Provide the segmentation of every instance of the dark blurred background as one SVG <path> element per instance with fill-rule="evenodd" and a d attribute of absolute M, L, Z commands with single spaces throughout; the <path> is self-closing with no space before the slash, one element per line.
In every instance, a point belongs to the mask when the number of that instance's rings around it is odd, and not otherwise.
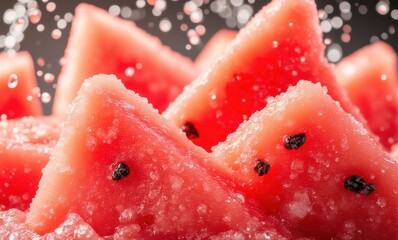
<path fill-rule="evenodd" d="M 263 6 L 270 1 L 250 0 L 192 0 L 188 1 L 164 0 L 151 1 L 139 0 L 115 0 L 97 1 L 84 1 L 108 10 L 111 14 L 134 21 L 148 32 L 159 37 L 164 44 L 181 53 L 194 59 L 208 40 L 217 30 L 222 28 L 239 29 Z M 53 100 L 48 98 L 48 94 L 53 95 L 61 65 L 61 61 L 68 38 L 75 7 L 83 1 L 70 0 L 66 1 L 56 0 L 1 0 L 0 7 L 2 18 L 0 25 L 0 51 L 28 50 L 32 55 L 35 62 L 37 77 L 42 95 L 47 96 L 42 102 L 47 115 L 50 111 Z M 320 21 L 324 36 L 324 41 L 327 46 L 325 54 L 331 62 L 338 62 L 341 58 L 370 43 L 381 40 L 387 42 L 398 52 L 398 0 L 357 0 L 353 1 L 333 0 L 317 0 Z"/>

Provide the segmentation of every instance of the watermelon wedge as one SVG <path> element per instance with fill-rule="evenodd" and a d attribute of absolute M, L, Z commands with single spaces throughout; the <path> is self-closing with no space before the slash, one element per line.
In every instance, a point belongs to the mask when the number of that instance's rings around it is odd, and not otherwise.
<path fill-rule="evenodd" d="M 394 144 L 398 142 L 398 75 L 397 70 L 398 66 L 396 53 L 389 45 L 383 42 L 378 42 L 360 49 L 337 64 L 336 71 L 337 78 L 339 82 L 346 90 L 351 100 L 360 110 L 362 114 L 367 121 L 371 130 L 378 136 L 381 143 L 388 149 Z"/>
<path fill-rule="evenodd" d="M 17 118 L 25 116 L 36 116 L 42 114 L 41 104 L 38 98 L 34 93 L 34 88 L 37 87 L 36 79 L 34 69 L 33 60 L 28 52 L 20 52 L 12 56 L 11 54 L 5 53 L 0 54 L 0 83 L 1 81 L 0 90 L 1 94 L 0 101 L 0 114 L 2 119 L 6 118 L 8 119 Z"/>
<path fill-rule="evenodd" d="M 275 229 L 273 221 L 260 221 L 261 217 L 248 209 L 245 205 L 241 195 L 232 191 L 225 183 L 204 167 L 213 156 L 186 139 L 176 126 L 162 117 L 143 99 L 124 88 L 121 82 L 117 81 L 115 76 L 99 75 L 86 81 L 71 108 L 59 141 L 48 164 L 45 168 L 36 196 L 33 201 L 26 222 L 36 233 L 43 234 L 52 231 L 71 213 L 77 213 L 101 236 L 113 234 L 116 228 L 132 225 L 141 227 L 140 233 L 147 237 L 167 239 L 188 238 L 202 238 L 231 231 L 236 231 L 248 237 L 258 234 L 265 234 L 269 236 L 280 236 Z"/>
<path fill-rule="evenodd" d="M 235 38 L 237 34 L 237 31 L 231 30 L 222 29 L 215 33 L 210 39 L 201 51 L 195 60 L 194 64 L 196 68 L 199 72 L 203 72 L 210 68 L 213 63 L 218 57 L 224 53 L 229 45 Z"/>
<path fill-rule="evenodd" d="M 326 93 L 326 89 L 309 82 L 303 81 L 274 99 L 270 99 L 266 108 L 254 114 L 223 142 L 214 148 L 214 154 L 221 174 L 230 176 L 235 184 L 240 187 L 246 199 L 254 201 L 264 214 L 274 216 L 282 220 L 294 235 L 320 239 L 398 239 L 398 231 L 396 227 L 398 223 L 398 165 L 369 134 L 365 127 L 348 114 Z"/>
<path fill-rule="evenodd" d="M 68 107 L 76 95 L 84 79 L 100 73 L 114 74 L 121 79 L 126 87 L 149 99 L 153 106 L 162 112 L 174 98 L 181 92 L 183 87 L 197 76 L 191 60 L 172 51 L 167 47 L 162 45 L 160 41 L 137 27 L 133 22 L 120 19 L 112 16 L 104 10 L 88 4 L 80 4 L 75 11 L 75 16 L 65 54 L 65 63 L 61 70 L 57 85 L 57 91 L 54 101 L 53 112 L 61 117 L 66 115 Z"/>
<path fill-rule="evenodd" d="M 210 151 L 211 147 L 224 140 L 228 134 L 235 131 L 239 124 L 257 110 L 261 110 L 266 106 L 268 97 L 275 96 L 284 91 L 290 86 L 295 84 L 301 79 L 306 79 L 327 86 L 332 97 L 340 102 L 345 110 L 355 115 L 358 119 L 362 119 L 357 109 L 353 106 L 336 81 L 332 68 L 323 55 L 324 51 L 316 6 L 313 0 L 274 0 L 260 11 L 241 31 L 222 57 L 211 68 L 190 84 L 168 109 L 164 112 L 164 116 L 172 120 L 181 127 L 188 123 L 193 125 L 199 136 L 190 138 L 196 144 Z"/>
<path fill-rule="evenodd" d="M 53 117 L 26 117 L 19 119 L 0 121 L 0 183 L 0 210 L 15 208 L 25 211 L 28 207 L 37 190 L 39 181 L 42 175 L 42 170 L 47 163 L 51 152 L 55 144 L 59 137 L 60 121 Z"/>

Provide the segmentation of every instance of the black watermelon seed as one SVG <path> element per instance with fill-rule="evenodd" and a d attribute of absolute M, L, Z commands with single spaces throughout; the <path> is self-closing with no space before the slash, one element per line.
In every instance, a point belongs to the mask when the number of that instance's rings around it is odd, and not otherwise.
<path fill-rule="evenodd" d="M 345 189 L 346 189 L 355 193 L 357 193 L 367 195 L 371 194 L 376 188 L 377 187 L 373 184 L 367 184 L 365 180 L 362 177 L 354 175 L 352 176 L 351 176 L 345 180 L 344 185 Z"/>
<path fill-rule="evenodd" d="M 130 174 L 130 170 L 128 166 L 124 163 L 120 162 L 114 170 L 112 174 L 112 179 L 118 181 L 125 177 L 126 177 Z"/>
<path fill-rule="evenodd" d="M 199 137 L 199 133 L 198 132 L 194 126 L 191 122 L 186 122 L 182 125 L 181 129 L 186 135 L 188 139 L 194 139 Z"/>
<path fill-rule="evenodd" d="M 376 186 L 373 184 L 368 184 L 362 192 L 363 194 L 368 195 L 369 195 L 376 190 Z"/>
<path fill-rule="evenodd" d="M 303 133 L 299 133 L 301 134 L 298 134 L 287 136 L 284 137 L 284 145 L 286 149 L 291 150 L 297 149 L 302 146 L 305 142 L 306 138 L 306 135 Z"/>
<path fill-rule="evenodd" d="M 255 165 L 254 169 L 255 173 L 259 175 L 259 176 L 263 176 L 263 175 L 267 174 L 270 168 L 270 164 L 269 163 L 259 159 L 257 159 Z"/>

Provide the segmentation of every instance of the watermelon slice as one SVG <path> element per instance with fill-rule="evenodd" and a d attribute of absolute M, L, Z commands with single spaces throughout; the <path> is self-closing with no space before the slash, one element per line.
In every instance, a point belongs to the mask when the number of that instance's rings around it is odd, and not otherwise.
<path fill-rule="evenodd" d="M 100 73 L 114 74 L 121 79 L 126 87 L 135 91 L 149 100 L 157 110 L 163 111 L 174 98 L 181 92 L 183 87 L 197 76 L 191 60 L 172 51 L 167 47 L 163 46 L 159 40 L 140 29 L 132 22 L 116 18 L 104 10 L 87 4 L 80 4 L 75 11 L 75 16 L 65 54 L 65 61 L 58 80 L 57 92 L 54 101 L 53 112 L 60 116 L 65 116 L 69 105 L 75 97 L 84 79 Z"/>
<path fill-rule="evenodd" d="M 262 222 L 257 214 L 251 212 L 244 204 L 244 200 L 240 194 L 234 192 L 210 170 L 203 167 L 213 157 L 202 149 L 192 144 L 178 129 L 175 125 L 156 113 L 145 100 L 123 87 L 121 82 L 116 81 L 115 76 L 99 75 L 85 82 L 76 100 L 72 105 L 59 141 L 44 172 L 39 188 L 31 206 L 27 221 L 33 230 L 40 234 L 54 230 L 64 219 L 68 213 L 77 213 L 101 236 L 113 234 L 116 228 L 130 225 L 139 226 L 144 236 L 163 238 L 187 238 L 206 237 L 228 231 L 237 231 L 248 236 L 259 233 L 272 236 L 278 234 L 273 228 L 273 221 Z"/>
<path fill-rule="evenodd" d="M 53 117 L 26 117 L 19 119 L 0 121 L 0 183 L 0 210 L 4 210 L 12 208 L 16 208 L 25 211 L 28 207 L 37 190 L 39 181 L 42 175 L 41 171 L 47 163 L 49 158 L 50 153 L 54 146 L 59 136 L 60 121 Z"/>
<path fill-rule="evenodd" d="M 196 68 L 199 72 L 203 72 L 210 68 L 213 63 L 219 56 L 223 54 L 226 50 L 228 46 L 235 38 L 238 31 L 222 29 L 224 30 L 220 30 L 214 34 L 201 51 L 195 60 L 194 64 Z"/>
<path fill-rule="evenodd" d="M 20 52 L 15 55 L 11 55 L 7 53 L 0 54 L 0 83 L 1 81 L 0 90 L 1 94 L 0 101 L 0 114 L 3 120 L 5 118 L 9 119 L 27 116 L 34 116 L 42 114 L 41 104 L 37 96 L 35 95 L 33 90 L 37 86 L 32 58 L 28 52 Z"/>
<path fill-rule="evenodd" d="M 172 120 L 181 127 L 188 123 L 192 124 L 198 133 L 199 137 L 190 137 L 194 143 L 210 151 L 212 146 L 225 139 L 227 135 L 235 130 L 241 122 L 249 117 L 252 113 L 265 107 L 267 103 L 267 98 L 285 91 L 289 86 L 294 85 L 301 79 L 306 79 L 327 86 L 332 97 L 340 102 L 345 110 L 352 113 L 361 120 L 358 110 L 354 107 L 338 85 L 331 67 L 324 57 L 324 47 L 318 20 L 317 10 L 313 0 L 275 0 L 260 11 L 240 32 L 223 56 L 211 68 L 190 84 L 168 109 L 164 112 L 164 116 Z"/>
<path fill-rule="evenodd" d="M 362 114 L 367 121 L 371 130 L 380 138 L 380 141 L 388 150 L 393 144 L 398 142 L 398 75 L 397 70 L 398 66 L 396 53 L 389 45 L 383 42 L 378 42 L 361 49 L 349 56 L 343 59 L 336 67 L 336 73 L 338 81 L 347 91 L 350 98 L 355 105 L 358 106 Z"/>
<path fill-rule="evenodd" d="M 247 201 L 254 200 L 266 215 L 274 216 L 283 221 L 293 234 L 320 239 L 398 239 L 398 174 L 398 165 L 368 133 L 366 129 L 332 99 L 320 85 L 304 81 L 274 99 L 270 99 L 267 108 L 254 114 L 248 121 L 239 126 L 236 132 L 228 136 L 226 141 L 216 146 L 213 152 L 217 159 L 218 167 L 222 174 L 231 176 L 235 184 L 240 186 Z"/>

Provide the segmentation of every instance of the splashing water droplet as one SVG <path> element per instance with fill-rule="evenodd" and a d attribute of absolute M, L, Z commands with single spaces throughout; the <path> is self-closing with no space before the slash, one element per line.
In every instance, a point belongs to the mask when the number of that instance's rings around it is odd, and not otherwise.
<path fill-rule="evenodd" d="M 41 95 L 41 101 L 44 103 L 49 103 L 51 100 L 51 95 L 47 92 L 43 92 Z"/>
<path fill-rule="evenodd" d="M 47 2 L 46 9 L 48 12 L 54 12 L 56 8 L 56 4 L 53 2 L 49 2 L 48 4 Z"/>
<path fill-rule="evenodd" d="M 26 27 L 27 29 L 28 23 L 27 19 L 24 15 L 24 17 L 21 17 L 17 19 L 13 25 L 13 30 L 16 32 L 21 32 L 25 31 Z"/>
<path fill-rule="evenodd" d="M 9 76 L 8 83 L 8 87 L 12 89 L 17 87 L 18 83 L 18 76 L 16 74 L 12 74 Z"/>
<path fill-rule="evenodd" d="M 376 7 L 376 11 L 381 15 L 386 15 L 389 11 L 389 3 L 387 1 L 381 0 L 377 3 Z"/>
<path fill-rule="evenodd" d="M 42 67 L 46 64 L 45 63 L 44 59 L 39 57 L 37 60 L 37 64 L 41 67 Z"/>
<path fill-rule="evenodd" d="M 336 44 L 333 44 L 328 48 L 327 53 L 327 58 L 332 62 L 337 62 L 341 59 L 342 55 L 342 49 L 340 45 Z"/>
<path fill-rule="evenodd" d="M 172 26 L 172 25 L 169 19 L 165 18 L 166 19 L 162 19 L 159 23 L 159 29 L 163 32 L 169 32 L 171 30 Z"/>
<path fill-rule="evenodd" d="M 51 73 L 46 73 L 44 76 L 44 81 L 47 83 L 51 83 L 53 82 L 55 78 L 53 74 Z"/>
<path fill-rule="evenodd" d="M 56 40 L 59 39 L 60 39 L 61 35 L 62 37 L 62 32 L 58 29 L 54 29 L 51 34 L 51 37 Z"/>
<path fill-rule="evenodd" d="M 28 14 L 29 20 L 32 24 L 37 24 L 41 19 L 41 15 L 42 17 L 41 11 L 38 9 L 31 9 L 33 10 L 29 10 Z"/>

